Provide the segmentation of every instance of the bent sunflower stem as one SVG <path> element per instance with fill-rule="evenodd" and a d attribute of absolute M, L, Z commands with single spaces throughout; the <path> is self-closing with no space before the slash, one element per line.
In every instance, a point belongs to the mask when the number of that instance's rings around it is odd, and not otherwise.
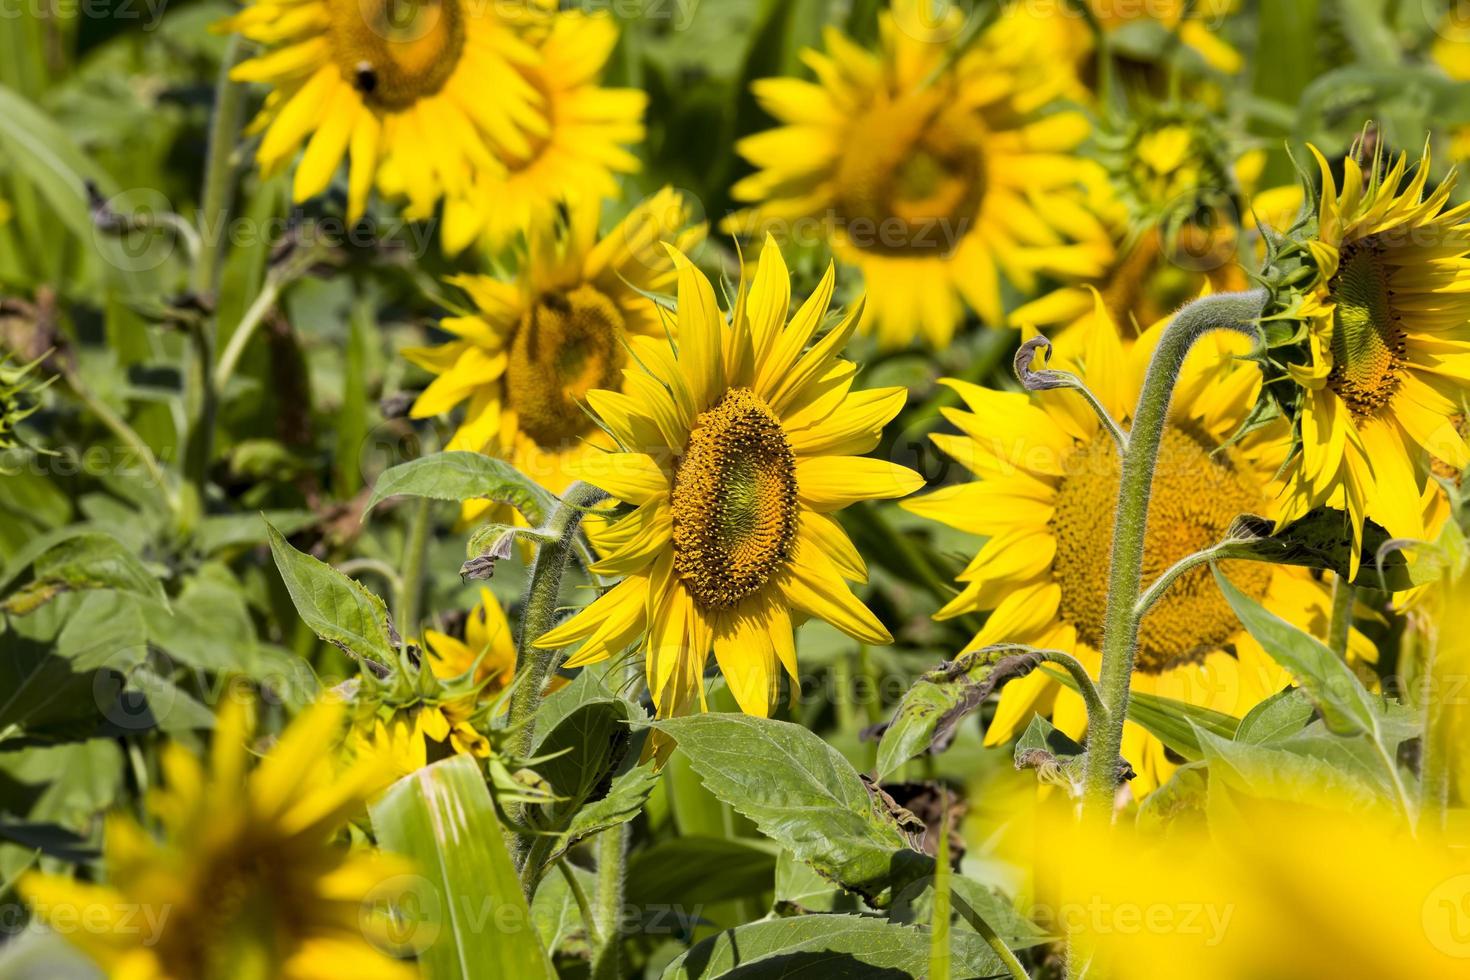
<path fill-rule="evenodd" d="M 1075 657 L 1068 653 L 1058 650 L 1042 650 L 1038 652 L 1045 657 L 1046 661 L 1061 667 L 1067 671 L 1078 685 L 1078 689 L 1085 702 L 1090 728 L 1094 725 L 1101 726 L 1105 725 L 1108 714 L 1108 710 L 1094 681 L 1084 665 Z"/>
<path fill-rule="evenodd" d="M 1046 368 L 1034 369 L 1032 365 L 1039 351 L 1049 352 L 1052 344 L 1045 337 L 1037 336 L 1022 345 L 1015 356 L 1014 369 L 1020 383 L 1029 391 L 1060 390 L 1073 390 L 1080 393 L 1114 441 L 1120 454 L 1128 452 L 1129 436 L 1082 379 L 1075 374 L 1067 371 Z"/>
<path fill-rule="evenodd" d="M 1106 709 L 1105 726 L 1089 733 L 1084 775 L 1083 816 L 1111 821 L 1116 790 L 1116 761 L 1120 755 L 1141 616 L 1138 610 L 1146 529 L 1153 478 L 1177 378 L 1189 351 L 1205 333 L 1226 328 L 1252 337 L 1267 296 L 1264 289 L 1202 297 L 1185 306 L 1164 331 L 1147 372 L 1133 418 L 1128 448 L 1123 455 L 1113 541 L 1099 683 L 1102 706 Z"/>
<path fill-rule="evenodd" d="M 1250 552 L 1249 548 L 1240 546 L 1249 543 L 1236 540 L 1227 540 L 1184 557 L 1158 577 L 1143 593 L 1135 605 L 1135 615 L 1140 619 L 1156 604 L 1179 578 L 1196 567 L 1226 559 L 1251 560 L 1264 560 Z"/>

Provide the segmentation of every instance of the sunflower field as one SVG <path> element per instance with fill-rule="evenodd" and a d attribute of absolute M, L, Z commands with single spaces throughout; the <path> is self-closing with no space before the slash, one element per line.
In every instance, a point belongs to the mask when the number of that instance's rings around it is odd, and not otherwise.
<path fill-rule="evenodd" d="M 1470 977 L 1470 185 L 1470 0 L 0 0 L 0 980 L 827 980 L 1431 980 Z"/>

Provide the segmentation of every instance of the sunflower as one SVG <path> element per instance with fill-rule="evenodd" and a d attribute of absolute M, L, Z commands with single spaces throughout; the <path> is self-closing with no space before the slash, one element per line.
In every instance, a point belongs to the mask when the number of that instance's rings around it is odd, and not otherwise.
<path fill-rule="evenodd" d="M 451 0 L 252 0 L 244 10 L 217 26 L 266 47 L 266 52 L 233 68 L 231 78 L 273 86 L 250 130 L 264 134 L 255 156 L 264 175 L 279 173 L 304 143 L 306 148 L 295 173 L 293 195 L 299 202 L 325 190 L 345 156 L 350 160 L 348 184 L 349 218 L 361 216 L 384 155 L 393 156 L 397 183 L 423 212 L 445 193 L 462 188 L 472 169 L 502 170 L 495 153 L 528 154 L 549 129 L 541 108 L 545 98 L 518 68 L 536 62 L 537 52 L 520 35 L 520 24 L 544 21 L 555 4 L 539 0 L 511 6 Z"/>
<path fill-rule="evenodd" d="M 341 771 L 329 747 L 341 733 L 342 706 L 324 701 L 302 713 L 253 771 L 248 765 L 252 727 L 249 707 L 233 701 L 222 710 L 215 731 L 209 771 L 181 744 L 169 744 L 161 757 L 166 784 L 149 798 L 164 837 L 156 841 L 131 817 L 116 813 L 106 824 L 103 863 L 107 884 L 85 884 L 65 877 L 35 873 L 24 876 L 19 887 L 41 920 L 52 921 L 116 980 L 308 980 L 348 975 L 365 980 L 408 980 L 418 975 L 414 966 L 387 957 L 374 942 L 387 939 L 364 905 L 374 897 L 385 898 L 407 869 L 385 857 L 333 843 L 339 832 L 383 783 L 382 775 L 362 764 Z M 104 928 L 68 929 L 84 911 L 90 924 L 99 910 L 112 913 Z"/>
<path fill-rule="evenodd" d="M 852 391 L 856 366 L 838 356 L 862 316 L 860 302 L 824 335 L 816 337 L 834 290 L 832 267 L 787 324 L 790 278 L 779 248 L 768 238 L 749 286 L 742 280 L 728 325 L 709 282 L 678 250 L 669 250 L 678 267 L 677 347 L 664 338 L 632 336 L 625 392 L 594 390 L 588 398 L 619 445 L 619 451 L 579 457 L 568 469 L 635 509 L 608 528 L 596 573 L 625 576 L 618 585 L 536 642 L 547 649 L 584 641 L 568 668 L 599 662 L 641 639 L 650 691 L 661 717 L 687 712 L 705 696 L 701 677 L 710 648 L 742 711 L 764 717 L 775 701 L 781 670 L 797 678 L 793 625 L 811 615 L 825 620 L 864 644 L 891 643 L 890 634 L 846 584 L 866 579 L 866 567 L 832 513 L 856 501 L 905 496 L 923 483 L 916 473 L 890 462 L 865 457 L 907 399 L 903 388 Z"/>
<path fill-rule="evenodd" d="M 502 690 L 508 685 L 515 668 L 516 654 L 514 638 L 504 612 L 495 596 L 487 589 L 481 587 L 479 603 L 466 620 L 464 640 L 430 629 L 423 635 L 430 652 L 427 660 L 434 675 L 442 680 L 451 680 L 470 675 L 483 695 L 492 695 Z"/>
<path fill-rule="evenodd" d="M 469 400 L 467 410 L 448 448 L 489 453 L 502 458 L 556 493 L 571 481 L 565 469 L 570 461 L 614 446 L 584 407 L 590 389 L 618 387 L 623 369 L 629 364 L 627 340 L 635 336 L 665 336 L 656 305 L 646 294 L 667 292 L 675 281 L 674 264 L 657 243 L 667 238 L 688 250 L 703 240 L 703 225 L 685 230 L 691 214 L 686 200 L 668 188 L 636 207 L 609 235 L 597 240 L 599 201 L 586 198 L 570 209 L 566 226 L 536 231 L 518 281 L 508 282 L 486 276 L 467 276 L 451 280 L 468 294 L 476 309 L 468 315 L 444 319 L 439 326 L 457 339 L 435 347 L 406 349 L 403 353 L 411 361 L 438 376 L 417 399 L 410 413 L 416 418 L 433 417 Z M 482 512 L 487 504 L 466 506 L 466 517 Z"/>
<path fill-rule="evenodd" d="M 1074 391 L 1002 392 L 949 380 L 970 411 L 944 410 L 961 434 L 934 434 L 936 445 L 980 478 L 901 504 L 914 513 L 989 539 L 959 578 L 964 588 L 935 618 L 989 610 L 989 617 L 967 650 L 1007 641 L 1070 652 L 1098 675 L 1120 460 L 1113 439 Z M 1274 475 L 1287 455 L 1289 440 L 1284 424 L 1255 429 L 1233 442 L 1262 385 L 1259 369 L 1236 358 L 1250 349 L 1249 338 L 1216 332 L 1203 338 L 1181 374 L 1153 485 L 1142 578 L 1149 583 L 1182 558 L 1224 539 L 1232 522 L 1241 514 L 1271 515 Z M 1240 626 L 1206 568 L 1184 574 L 1143 619 L 1132 688 L 1239 715 L 1288 684 L 1289 677 Z M 1166 323 L 1160 322 L 1130 343 L 1101 308 L 1072 338 L 1082 363 L 1065 365 L 1082 375 L 1113 417 L 1127 423 L 1142 384 L 1144 371 Z M 1228 561 L 1221 566 L 1237 587 L 1288 621 L 1325 634 L 1331 590 L 1302 569 Z M 1040 671 L 1005 686 L 986 738 L 993 745 L 1013 737 L 1035 711 L 1049 713 L 1059 728 L 1080 740 L 1087 717 L 1081 699 Z M 1125 728 L 1123 754 L 1137 771 L 1134 792 L 1147 793 L 1165 780 L 1174 767 L 1158 740 L 1131 722 Z M 1353 634 L 1353 655 L 1371 660 L 1377 655 L 1367 638 Z"/>
<path fill-rule="evenodd" d="M 1385 172 L 1369 178 L 1350 160 L 1339 192 L 1326 159 L 1314 149 L 1323 176 L 1316 238 L 1306 244 L 1317 273 L 1294 313 L 1308 325 L 1310 362 L 1288 367 L 1300 390 L 1299 451 L 1292 459 L 1282 521 L 1324 504 L 1348 511 L 1354 536 L 1353 561 L 1360 559 L 1363 519 L 1377 520 L 1392 536 L 1422 540 L 1431 536 L 1425 515 L 1433 509 L 1432 466 L 1437 459 L 1458 473 L 1470 463 L 1470 453 L 1459 431 L 1470 371 L 1470 204 L 1447 207 L 1454 174 L 1425 196 L 1430 163 L 1426 152 L 1412 178 L 1403 155 Z"/>
<path fill-rule="evenodd" d="M 524 151 L 507 148 L 498 151 L 500 168 L 479 168 L 462 194 L 450 195 L 445 204 L 442 238 L 446 251 L 456 253 L 480 237 L 492 254 L 500 252 L 520 233 L 553 224 L 562 201 L 614 199 L 619 195 L 616 174 L 637 172 L 640 162 L 625 147 L 642 141 L 646 94 L 638 89 L 601 87 L 597 81 L 618 40 L 618 28 L 612 17 L 571 11 L 558 15 L 537 47 L 537 60 L 517 66 L 526 82 L 541 96 L 547 131 L 532 138 Z M 399 177 L 390 157 L 385 174 L 385 185 L 398 185 Z"/>
<path fill-rule="evenodd" d="M 1080 203 L 1079 181 L 1090 165 L 1070 154 L 1088 135 L 1089 123 L 1079 112 L 1040 113 L 1065 87 L 1065 72 L 1036 76 L 1034 54 L 1011 44 L 1013 33 L 988 31 L 962 52 L 955 49 L 959 12 L 932 23 L 919 13 L 920 0 L 898 0 L 880 19 L 880 50 L 864 50 L 832 27 L 826 31 L 826 53 L 809 50 L 802 55 L 818 81 L 781 78 L 756 81 L 753 94 L 781 126 L 743 139 L 736 148 L 758 171 L 738 182 L 731 191 L 737 200 L 759 203 L 726 219 L 726 229 L 743 234 L 765 230 L 796 239 L 821 234 L 842 261 L 863 271 L 872 328 L 886 347 L 900 346 L 920 337 L 938 347 L 948 342 L 963 319 L 966 304 L 991 326 L 1003 323 L 1001 274 L 1020 291 L 1031 292 L 1041 271 L 1064 277 L 1101 275 L 1108 250 L 1106 231 Z"/>
<path fill-rule="evenodd" d="M 1109 34 L 1136 23 L 1150 21 L 1158 24 L 1177 37 L 1182 44 L 1196 53 L 1211 68 L 1227 74 L 1234 74 L 1242 68 L 1242 57 L 1235 48 L 1215 34 L 1212 25 L 1218 24 L 1236 8 L 1238 0 L 1085 0 L 1086 4 L 1102 29 Z"/>

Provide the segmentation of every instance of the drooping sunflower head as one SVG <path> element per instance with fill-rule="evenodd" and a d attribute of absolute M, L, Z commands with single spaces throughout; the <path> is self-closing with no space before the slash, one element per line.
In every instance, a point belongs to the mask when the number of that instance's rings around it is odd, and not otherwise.
<path fill-rule="evenodd" d="M 41 917 L 75 915 L 78 909 L 105 908 L 117 914 L 101 929 L 60 929 L 113 976 L 221 979 L 246 977 L 297 980 L 333 975 L 348 961 L 360 976 L 404 980 L 417 975 L 414 966 L 388 957 L 384 927 L 366 908 L 370 899 L 394 899 L 408 868 L 383 856 L 333 843 L 337 834 L 387 780 L 365 765 L 341 768 L 331 748 L 341 737 L 343 713 L 340 705 L 323 701 L 297 718 L 256 768 L 247 763 L 252 729 L 249 706 L 233 702 L 222 711 L 215 731 L 209 769 L 180 744 L 169 744 L 162 757 L 166 783 L 149 798 L 164 835 L 156 840 L 131 817 L 118 814 L 108 820 L 104 840 L 105 884 L 87 885 L 63 877 L 32 873 L 23 879 L 20 888 Z M 156 917 L 157 929 L 139 929 L 125 910 L 138 908 Z"/>
<path fill-rule="evenodd" d="M 350 160 L 348 208 L 350 218 L 360 217 L 385 158 L 392 158 L 396 184 L 422 212 L 447 192 L 464 185 L 476 169 L 500 169 L 494 152 L 526 151 L 530 139 L 545 132 L 541 93 L 526 81 L 517 66 L 535 61 L 535 51 L 519 36 L 549 16 L 555 5 L 536 0 L 513 6 L 450 0 L 252 0 L 246 8 L 217 27 L 265 47 L 265 52 L 234 67 L 232 78 L 271 85 L 264 106 L 250 128 L 264 134 L 256 158 L 264 173 L 278 173 L 304 144 L 294 181 L 294 197 L 301 201 L 325 190 L 345 155 Z M 482 96 L 486 89 L 497 93 L 490 101 Z"/>
<path fill-rule="evenodd" d="M 1089 127 L 1080 113 L 1044 111 L 1068 88 L 1063 73 L 1034 77 L 1040 40 L 1005 21 L 959 52 L 961 17 L 946 5 L 947 15 L 920 15 L 921 4 L 899 2 L 881 17 L 878 50 L 866 50 L 829 27 L 824 52 L 809 50 L 802 55 L 817 81 L 780 78 L 757 81 L 752 90 L 779 127 L 741 140 L 738 149 L 758 170 L 735 185 L 732 194 L 753 207 L 728 218 L 726 229 L 744 234 L 768 231 L 788 238 L 825 240 L 843 261 L 863 271 L 871 326 L 886 346 L 899 346 L 920 337 L 939 346 L 948 341 L 969 306 L 991 325 L 1002 323 L 1001 276 L 1027 290 L 1043 270 L 1065 276 L 1101 272 L 1107 235 L 1076 202 L 1078 181 L 1090 167 L 1070 154 L 1085 139 Z M 1037 46 L 1028 53 L 1019 43 L 1028 39 Z"/>
<path fill-rule="evenodd" d="M 703 239 L 704 225 L 690 226 L 692 207 L 683 196 L 667 188 L 636 207 L 605 237 L 596 237 L 601 201 L 586 197 L 570 210 L 565 224 L 533 233 L 519 280 L 510 282 L 483 275 L 454 279 L 475 304 L 472 314 L 441 320 L 441 328 L 457 338 L 437 347 L 406 349 L 405 356 L 438 376 L 413 405 L 413 417 L 432 417 L 468 399 L 467 409 L 449 447 L 503 456 L 556 492 L 569 483 L 563 465 L 579 455 L 612 445 L 588 410 L 589 392 L 622 386 L 630 336 L 664 335 L 656 304 L 648 295 L 667 293 L 674 284 L 674 263 L 658 243 L 670 239 L 691 250 Z M 484 504 L 466 510 L 478 514 Z"/>
<path fill-rule="evenodd" d="M 1064 331 L 1091 317 L 1095 305 L 1093 292 L 1099 293 L 1108 316 L 1133 337 L 1204 291 L 1235 291 L 1247 288 L 1248 280 L 1240 259 L 1245 233 L 1243 225 L 1255 207 L 1247 192 L 1257 181 L 1265 156 L 1234 146 L 1216 121 L 1203 109 L 1153 103 L 1140 96 L 1134 117 L 1118 131 L 1099 134 L 1102 169 L 1088 184 L 1087 206 L 1111 232 L 1113 245 L 1102 274 L 1082 283 L 1063 283 L 1050 292 L 1011 311 L 1012 324 Z"/>
<path fill-rule="evenodd" d="M 568 468 L 634 509 L 593 538 L 604 557 L 593 570 L 624 577 L 617 586 L 537 642 L 553 648 L 584 640 L 567 667 L 597 662 L 637 643 L 660 715 L 684 713 L 704 700 L 703 671 L 711 649 L 742 710 L 765 716 L 776 699 L 782 669 L 796 680 L 793 626 L 810 615 L 824 619 L 864 643 L 889 643 L 889 632 L 852 592 L 848 583 L 866 579 L 866 568 L 831 513 L 858 500 L 901 497 L 921 485 L 919 476 L 896 464 L 866 457 L 904 401 L 904 389 L 852 390 L 855 365 L 839 357 L 861 314 L 861 303 L 823 334 L 821 329 L 835 285 L 831 268 L 816 290 L 788 319 L 790 281 L 779 247 L 768 239 L 752 279 L 741 281 L 734 310 L 723 314 L 708 280 L 677 249 L 670 252 L 678 267 L 678 311 L 668 337 L 633 336 L 623 390 L 594 390 L 589 399 L 616 444 L 614 451 L 582 456 Z"/>
<path fill-rule="evenodd" d="M 1357 534 L 1366 516 L 1380 522 L 1394 535 L 1422 539 L 1431 532 L 1424 519 L 1427 482 L 1435 459 L 1462 470 L 1470 457 L 1458 428 L 1470 381 L 1470 205 L 1449 205 L 1453 174 L 1428 191 L 1430 162 L 1426 152 L 1411 175 L 1406 155 L 1388 165 L 1376 158 L 1366 168 L 1353 158 L 1346 161 L 1340 192 L 1327 159 L 1317 152 L 1322 178 L 1315 234 L 1297 247 L 1316 271 L 1305 293 L 1287 308 L 1307 325 L 1307 349 L 1288 371 L 1299 387 L 1298 441 L 1287 518 L 1322 504 L 1348 510 Z"/>
<path fill-rule="evenodd" d="M 937 614 L 942 620 L 976 610 L 990 613 L 969 649 L 1009 641 L 1072 652 L 1095 673 L 1099 666 L 1120 474 L 1119 447 L 1074 391 L 1003 392 L 953 380 L 966 409 L 945 411 L 959 434 L 935 434 L 936 445 L 977 477 L 901 504 L 907 509 L 987 539 L 960 577 L 961 593 Z M 1182 370 L 1154 475 L 1144 549 L 1143 582 L 1152 583 L 1181 559 L 1225 539 L 1234 520 L 1245 514 L 1273 516 L 1277 475 L 1289 447 L 1286 423 L 1273 423 L 1239 434 L 1263 385 L 1259 368 L 1240 358 L 1251 349 L 1248 338 L 1220 333 L 1204 337 Z M 1179 577 L 1142 619 L 1132 687 L 1239 716 L 1286 683 L 1286 676 L 1243 630 L 1209 570 L 1198 567 Z M 1127 426 L 1165 320 L 1131 341 L 1101 310 L 1068 335 L 1062 366 L 1082 376 L 1113 417 Z M 1325 613 L 1328 593 L 1306 573 L 1258 563 L 1224 562 L 1220 568 L 1235 587 L 1287 619 L 1312 628 Z M 1007 684 L 986 738 L 994 744 L 1018 734 L 1034 711 L 1048 713 L 1059 727 L 1080 739 L 1087 715 L 1079 698 L 1040 675 Z M 1149 792 L 1174 769 L 1161 743 L 1130 724 L 1123 753 L 1136 770 L 1135 793 Z"/>

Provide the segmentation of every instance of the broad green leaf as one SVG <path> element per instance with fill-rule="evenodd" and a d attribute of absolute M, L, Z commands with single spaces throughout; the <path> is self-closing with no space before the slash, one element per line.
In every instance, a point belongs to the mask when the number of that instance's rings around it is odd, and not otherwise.
<path fill-rule="evenodd" d="M 1314 637 L 1281 619 L 1238 590 L 1217 569 L 1215 577 L 1223 594 L 1244 627 L 1269 655 L 1288 670 L 1322 715 L 1329 728 L 1337 734 L 1359 734 L 1375 732 L 1376 726 L 1374 700 L 1342 658 Z"/>
<path fill-rule="evenodd" d="M 542 524 L 556 503 L 554 496 L 503 460 L 472 452 L 452 451 L 439 453 L 398 465 L 384 472 L 377 480 L 363 513 L 365 517 L 381 501 L 394 495 L 405 495 L 457 502 L 473 499 L 484 498 L 515 507 L 533 526 Z"/>
<path fill-rule="evenodd" d="M 875 898 L 895 884 L 925 874 L 932 860 L 910 848 L 910 839 L 842 755 L 809 730 L 790 723 L 744 715 L 711 713 L 654 722 L 654 727 L 673 737 L 705 784 L 720 799 L 755 822 L 758 828 L 829 878 L 854 891 Z"/>
<path fill-rule="evenodd" d="M 370 809 L 373 827 L 382 848 L 409 857 L 419 868 L 410 892 L 416 905 L 411 935 L 394 937 L 414 951 L 428 980 L 477 980 L 482 977 L 555 978 L 555 974 L 540 941 L 518 877 L 507 851 L 492 799 L 477 765 L 469 756 L 457 755 L 398 780 Z"/>
<path fill-rule="evenodd" d="M 625 702 L 609 698 L 587 702 L 576 707 L 552 727 L 535 744 L 532 755 L 545 760 L 536 764 L 536 770 L 550 785 L 552 792 L 562 799 L 549 807 L 553 826 L 560 826 L 589 800 L 595 798 L 608 788 L 611 775 L 624 760 L 634 743 L 634 733 L 627 722 L 644 718 L 641 711 Z M 644 737 L 640 731 L 638 741 Z"/>
<path fill-rule="evenodd" d="M 293 548 L 275 527 L 267 523 L 270 543 L 275 562 L 295 606 L 303 621 L 322 639 L 339 647 L 352 656 L 379 664 L 394 663 L 395 654 L 390 634 L 387 610 L 382 600 L 365 589 L 357 582 L 326 564 Z"/>
<path fill-rule="evenodd" d="M 929 931 L 923 927 L 894 924 L 880 918 L 856 915 L 824 914 L 755 922 L 721 932 L 684 953 L 663 972 L 663 980 L 713 980 L 719 976 L 751 980 L 876 980 L 886 977 L 927 977 L 931 942 Z M 952 937 L 951 977 L 958 978 L 996 977 L 1005 975 L 1005 967 L 977 935 L 956 932 Z"/>
<path fill-rule="evenodd" d="M 585 804 L 575 812 L 563 833 L 558 852 L 601 831 L 626 823 L 638 815 L 659 781 L 660 773 L 653 758 L 635 767 L 629 764 L 638 756 L 630 749 L 624 763 L 612 777 L 611 783 L 605 795 Z"/>
<path fill-rule="evenodd" d="M 763 840 L 720 837 L 675 837 L 636 852 L 629 863 L 626 898 L 635 905 L 670 903 L 709 904 L 739 898 L 760 896 L 773 891 L 778 849 Z"/>
<path fill-rule="evenodd" d="M 1202 730 L 1198 736 L 1209 768 L 1212 794 L 1223 784 L 1237 791 L 1257 798 L 1322 805 L 1329 801 L 1336 806 L 1371 807 L 1386 802 L 1380 780 L 1343 765 L 1341 758 L 1333 762 L 1306 751 L 1292 751 L 1285 747 L 1254 745 L 1219 738 Z M 1338 738 L 1332 740 L 1342 743 L 1348 740 Z"/>
<path fill-rule="evenodd" d="M 167 600 L 160 582 L 144 563 L 111 535 L 98 531 L 87 531 L 60 541 L 34 559 L 31 578 L 0 604 L 0 609 L 16 615 L 28 614 L 65 592 L 106 589 L 125 592 L 151 599 L 166 606 Z"/>
<path fill-rule="evenodd" d="M 1256 705 L 1243 718 L 1235 736 L 1236 740 L 1253 744 L 1266 744 L 1286 738 L 1300 732 L 1314 716 L 1315 710 L 1311 702 L 1300 689 L 1292 687 L 1279 692 Z"/>
<path fill-rule="evenodd" d="M 109 721 L 128 728 L 130 714 L 118 700 L 128 677 L 146 657 L 146 632 L 134 598 L 118 593 L 91 593 L 68 596 L 0 636 L 0 737 L 22 734 L 31 741 L 44 743 L 91 737 Z"/>

